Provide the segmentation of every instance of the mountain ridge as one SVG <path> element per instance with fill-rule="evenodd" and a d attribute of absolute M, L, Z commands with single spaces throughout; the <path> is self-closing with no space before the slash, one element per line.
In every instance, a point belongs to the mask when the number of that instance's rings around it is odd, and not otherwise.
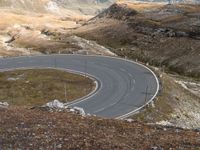
<path fill-rule="evenodd" d="M 76 12 L 76 13 L 80 13 L 88 15 L 93 15 L 98 13 L 98 12 L 112 4 L 115 1 L 113 0 L 36 0 L 32 1 L 28 0 L 21 0 L 17 1 L 13 0 L 0 0 L 0 8 L 15 9 L 30 11 L 37 12 L 52 12 L 57 13 L 63 9 L 72 10 Z"/>

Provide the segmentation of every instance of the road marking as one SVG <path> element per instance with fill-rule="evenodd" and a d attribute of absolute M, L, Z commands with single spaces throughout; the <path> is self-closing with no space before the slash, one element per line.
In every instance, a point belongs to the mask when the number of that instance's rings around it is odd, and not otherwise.
<path fill-rule="evenodd" d="M 133 87 L 132 85 L 131 91 L 134 91 L 135 89 L 134 85 Z"/>
<path fill-rule="evenodd" d="M 121 71 L 125 72 L 127 71 L 123 68 L 120 68 Z"/>
<path fill-rule="evenodd" d="M 130 73 L 128 73 L 129 77 L 133 78 L 132 74 Z"/>
<path fill-rule="evenodd" d="M 108 107 L 104 107 L 100 109 L 99 109 L 93 113 L 97 113 L 102 111 L 106 109 Z"/>
<path fill-rule="evenodd" d="M 133 83 L 135 84 L 136 83 L 135 79 L 132 79 Z"/>
<path fill-rule="evenodd" d="M 102 57 L 107 58 L 105 57 L 112 59 L 116 59 L 125 61 L 141 66 L 151 72 L 156 80 L 157 86 L 156 91 L 151 99 L 146 103 L 140 107 L 129 112 L 120 116 L 116 117 L 116 119 L 123 119 L 133 114 L 138 111 L 144 107 L 152 101 L 153 101 L 156 96 L 157 96 L 159 89 L 159 81 L 157 77 L 153 71 L 146 66 L 137 62 L 135 62 L 131 60 L 126 60 L 121 58 L 108 56 L 103 56 L 91 55 L 87 56 L 83 55 L 76 54 L 78 55 L 70 54 L 72 55 L 68 54 L 64 54 L 60 55 L 61 54 L 47 55 L 43 55 L 39 54 L 41 55 L 35 55 L 32 57 L 42 57 L 57 56 L 65 56 L 63 55 L 70 56 L 75 56 L 90 57 Z M 10 58 L 5 58 L 8 60 L 13 60 L 15 58 L 21 58 L 20 57 L 17 57 L 14 57 Z M 21 56 L 21 57 L 22 58 L 26 58 L 28 56 Z M 123 69 L 122 67 L 123 71 L 126 71 Z"/>
<path fill-rule="evenodd" d="M 102 111 L 113 106 L 118 103 L 118 101 L 116 102 L 111 104 L 106 106 L 106 107 L 101 108 L 95 111 L 94 113 L 97 113 Z"/>

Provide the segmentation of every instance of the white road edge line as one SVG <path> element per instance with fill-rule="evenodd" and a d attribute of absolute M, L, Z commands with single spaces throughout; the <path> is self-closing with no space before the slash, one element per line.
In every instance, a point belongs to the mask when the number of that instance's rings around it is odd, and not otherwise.
<path fill-rule="evenodd" d="M 81 102 L 86 100 L 90 98 L 91 97 L 92 97 L 98 93 L 98 91 L 100 91 L 102 87 L 102 83 L 101 80 L 96 77 L 94 77 L 94 76 L 87 73 L 85 73 L 78 71 L 73 70 L 64 68 L 60 68 L 48 67 L 43 67 L 34 66 L 30 67 L 22 67 L 14 68 L 4 69 L 0 69 L 0 72 L 11 71 L 15 70 L 30 69 L 51 69 L 60 70 L 71 73 L 78 74 L 82 76 L 86 76 L 85 75 L 89 78 L 95 82 L 95 89 L 87 95 L 78 99 L 74 100 L 75 101 L 65 103 L 64 105 L 70 106 Z"/>
<path fill-rule="evenodd" d="M 24 58 L 42 56 L 40 57 L 56 56 L 71 56 L 69 55 L 73 56 L 77 56 L 90 57 L 102 57 L 116 59 L 122 60 L 132 63 L 136 64 L 145 68 L 151 72 L 155 78 L 156 79 L 157 87 L 156 92 L 152 98 L 146 103 L 140 107 L 126 114 L 116 117 L 115 119 L 124 119 L 132 115 L 140 110 L 146 106 L 154 100 L 157 95 L 159 91 L 160 85 L 159 86 L 159 81 L 156 75 L 151 69 L 144 65 L 140 63 L 136 62 L 135 62 L 132 60 L 130 60 L 118 57 L 119 56 L 110 56 L 94 55 L 89 55 L 73 54 L 55 54 L 47 55 L 43 55 L 39 54 L 41 55 L 24 56 L 16 57 L 6 57 L 6 59 L 10 59 L 23 57 Z M 78 102 L 77 103 L 81 102 L 85 100 L 88 100 L 86 99 L 88 98 L 84 99 Z M 1 59 L 5 58 L 3 57 L 4 58 L 0 58 Z"/>

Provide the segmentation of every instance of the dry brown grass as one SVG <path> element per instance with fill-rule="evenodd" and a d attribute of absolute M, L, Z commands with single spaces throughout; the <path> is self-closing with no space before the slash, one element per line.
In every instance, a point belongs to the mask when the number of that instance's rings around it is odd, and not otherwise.
<path fill-rule="evenodd" d="M 21 70 L 11 71 L 0 73 L 0 101 L 5 101 L 12 105 L 25 106 L 41 105 L 46 103 L 55 99 L 65 102 L 71 101 L 84 96 L 91 92 L 94 87 L 93 81 L 88 78 L 78 75 L 62 71 L 47 69 L 31 69 L 29 70 Z M 65 95 L 65 90 L 66 92 L 66 98 Z"/>
<path fill-rule="evenodd" d="M 174 6 L 176 7 L 183 10 L 185 13 L 195 13 L 200 12 L 200 5 L 196 4 L 198 5 L 189 4 L 185 5 L 183 4 L 179 4 Z"/>
<path fill-rule="evenodd" d="M 174 23 L 182 21 L 184 19 L 185 19 L 187 18 L 182 15 L 176 15 L 172 16 L 166 17 L 159 21 L 161 21 L 161 24 L 172 23 Z"/>
<path fill-rule="evenodd" d="M 169 71 L 173 71 L 183 75 L 186 75 L 194 77 L 199 78 L 199 61 L 200 63 L 199 54 L 199 46 L 200 48 L 199 40 L 195 39 L 199 37 L 198 18 L 199 6 L 191 5 L 187 6 L 183 5 L 177 6 L 169 5 L 165 5 L 159 6 L 157 10 L 140 12 L 132 14 L 130 9 L 123 5 L 123 3 L 118 6 L 114 5 L 102 15 L 102 13 L 99 18 L 97 17 L 91 21 L 86 25 L 79 28 L 80 29 L 75 30 L 75 34 L 82 37 L 94 40 L 105 46 L 109 47 L 111 49 L 117 54 L 121 56 L 126 56 L 132 59 L 137 59 L 143 62 L 148 62 L 152 65 L 158 66 L 165 66 Z M 191 11 L 191 9 L 197 12 L 197 14 L 193 14 L 193 18 L 189 17 L 185 10 Z M 121 16 L 122 14 L 126 14 L 126 17 L 117 18 L 116 16 Z M 197 24 L 196 28 L 192 23 Z M 165 31 L 158 31 L 162 29 Z M 133 3 L 133 6 L 137 4 Z M 174 11 L 175 8 L 178 11 Z M 146 5 L 152 5 L 150 4 L 145 4 Z M 139 5 L 144 5 L 142 4 L 138 4 Z M 179 33 L 183 33 L 182 35 Z M 119 11 L 115 10 L 118 9 Z"/>
<path fill-rule="evenodd" d="M 159 8 L 162 6 L 163 6 L 163 4 L 155 3 L 144 3 L 146 2 L 142 3 L 140 3 L 134 2 L 136 3 L 132 2 L 127 2 L 121 1 L 123 2 L 117 2 L 117 4 L 121 5 L 125 5 L 129 8 L 134 9 L 137 11 L 151 10 Z"/>
<path fill-rule="evenodd" d="M 73 28 L 77 26 L 75 22 L 74 21 L 66 20 L 62 20 L 60 16 L 58 16 L 51 14 L 18 14 L 3 10 L 0 10 L 1 15 L 0 26 L 3 30 L 3 26 L 6 30 L 7 27 L 12 27 L 17 24 L 27 24 L 32 26 L 36 28 L 38 28 L 48 26 L 55 28 Z"/>

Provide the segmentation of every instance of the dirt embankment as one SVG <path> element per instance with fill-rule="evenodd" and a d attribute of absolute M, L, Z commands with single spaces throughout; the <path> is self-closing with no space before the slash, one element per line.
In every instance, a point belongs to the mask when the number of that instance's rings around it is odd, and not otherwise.
<path fill-rule="evenodd" d="M 8 109 L 0 109 L 1 116 L 0 123 L 0 143 L 1 149 L 50 149 L 128 149 L 192 149 L 198 149 L 200 146 L 200 133 L 197 131 L 185 130 L 178 128 L 146 125 L 138 122 L 133 122 L 112 120 L 108 120 L 90 117 L 88 118 L 61 112 L 49 112 L 38 110 L 30 110 L 23 108 L 10 108 Z"/>
<path fill-rule="evenodd" d="M 74 31 L 76 34 L 85 38 L 94 40 L 101 44 L 110 48 L 117 54 L 121 56 L 126 56 L 132 59 L 150 63 L 150 64 L 164 68 L 166 70 L 176 72 L 182 74 L 199 78 L 200 74 L 200 34 L 200 5 L 167 5 L 143 3 L 117 3 L 112 6 L 90 21 L 83 26 Z"/>
<path fill-rule="evenodd" d="M 184 128 L 197 129 L 200 127 L 200 109 L 199 111 L 200 103 L 200 97 L 197 95 L 195 95 L 195 91 L 199 91 L 198 86 L 199 85 L 192 82 L 182 82 L 180 81 L 182 80 L 177 78 L 172 75 L 167 74 L 158 69 L 156 69 L 157 75 L 159 75 L 160 80 L 162 84 L 161 83 L 161 88 L 159 93 L 156 99 L 149 105 L 139 113 L 131 117 L 135 120 L 138 120 L 143 122 L 155 124 L 170 125 L 171 125 Z M 194 88 L 189 87 L 190 84 L 194 85 Z"/>

